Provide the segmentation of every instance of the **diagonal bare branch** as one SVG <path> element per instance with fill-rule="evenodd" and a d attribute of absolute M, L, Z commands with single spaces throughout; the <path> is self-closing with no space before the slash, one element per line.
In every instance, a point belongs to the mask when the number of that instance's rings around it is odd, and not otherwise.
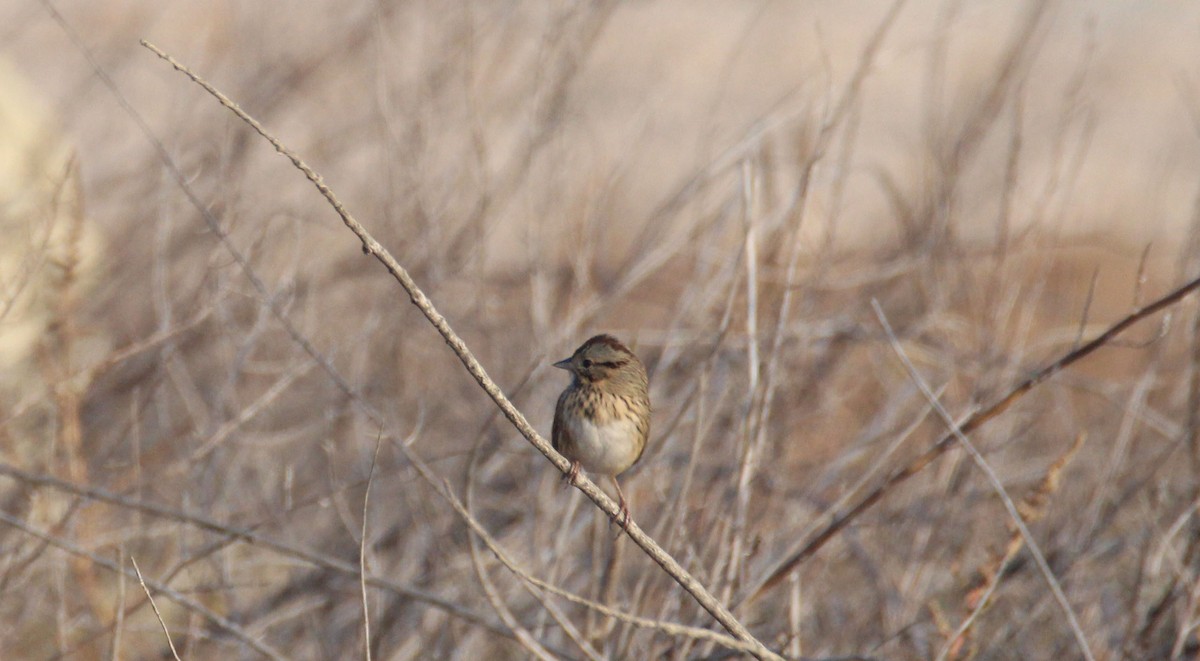
<path fill-rule="evenodd" d="M 948 450 L 956 445 L 955 433 L 948 433 L 918 457 L 888 475 L 883 482 L 855 505 L 835 516 L 830 523 L 792 550 L 746 592 L 746 596 L 734 604 L 734 608 L 751 601 L 782 582 L 789 573 L 814 554 L 857 517 L 881 500 L 886 493 L 918 473 Z M 969 416 L 959 427 L 962 434 L 970 434 L 1001 414 L 1014 403 L 1040 384 L 1101 348 L 1111 343 L 1118 336 L 1137 323 L 1176 304 L 1188 295 L 1200 288 L 1200 276 L 1173 290 L 1143 307 L 1136 309 L 1091 340 L 1038 370 L 998 400 Z"/>
<path fill-rule="evenodd" d="M 142 39 L 141 44 L 200 86 L 266 140 L 308 178 L 338 214 L 344 223 L 360 240 L 364 254 L 374 256 L 402 286 L 412 301 L 435 328 L 480 386 L 519 432 L 565 475 L 571 466 L 528 422 L 524 416 L 507 398 L 466 345 L 408 273 L 395 259 L 352 215 L 317 173 L 228 97 L 151 43 Z M 753 648 L 752 654 L 758 659 L 773 659 L 780 658 L 759 641 L 694 577 L 642 530 L 634 521 L 630 520 L 626 529 L 630 539 L 665 571 L 729 632 Z M 614 517 L 618 514 L 617 505 L 588 478 L 579 478 L 576 486 L 603 511 Z"/>

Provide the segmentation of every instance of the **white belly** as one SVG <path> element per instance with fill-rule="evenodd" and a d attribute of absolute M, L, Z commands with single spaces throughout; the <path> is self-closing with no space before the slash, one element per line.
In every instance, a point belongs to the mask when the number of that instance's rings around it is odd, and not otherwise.
<path fill-rule="evenodd" d="M 579 461 L 583 468 L 590 472 L 603 475 L 617 475 L 630 467 L 639 456 L 638 438 L 636 424 L 630 420 L 615 421 L 599 426 L 576 415 L 569 423 L 571 436 L 575 446 L 575 456 L 570 458 Z"/>

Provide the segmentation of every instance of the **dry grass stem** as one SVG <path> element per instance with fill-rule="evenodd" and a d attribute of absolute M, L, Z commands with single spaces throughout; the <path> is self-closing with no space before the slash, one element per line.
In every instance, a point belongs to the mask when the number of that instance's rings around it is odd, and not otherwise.
<path fill-rule="evenodd" d="M 139 582 L 163 631 L 173 658 L 177 661 L 181 661 L 167 626 L 140 571 L 135 558 L 131 556 L 130 559 Z"/>
<path fill-rule="evenodd" d="M 362 604 L 363 632 L 363 650 L 365 661 L 371 661 L 372 656 L 371 647 L 370 610 L 366 578 L 368 574 L 367 567 L 367 532 L 369 517 L 369 499 L 379 452 L 382 442 L 382 432 L 377 437 L 364 491 L 362 511 L 362 523 L 359 542 L 359 582 Z"/>

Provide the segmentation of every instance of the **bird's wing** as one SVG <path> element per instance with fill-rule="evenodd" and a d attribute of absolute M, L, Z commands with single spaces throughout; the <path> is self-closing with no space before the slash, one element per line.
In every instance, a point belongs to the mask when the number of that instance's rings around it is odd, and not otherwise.
<path fill-rule="evenodd" d="M 648 407 L 644 417 L 639 417 L 636 424 L 638 432 L 642 441 L 634 462 L 635 465 L 642 457 L 648 444 L 650 436 L 650 412 Z"/>
<path fill-rule="evenodd" d="M 565 423 L 564 416 L 565 402 L 568 396 L 569 390 L 564 390 L 558 400 L 556 407 L 552 425 L 552 447 L 561 454 L 565 454 L 565 447 L 572 443 L 569 437 L 569 431 Z"/>

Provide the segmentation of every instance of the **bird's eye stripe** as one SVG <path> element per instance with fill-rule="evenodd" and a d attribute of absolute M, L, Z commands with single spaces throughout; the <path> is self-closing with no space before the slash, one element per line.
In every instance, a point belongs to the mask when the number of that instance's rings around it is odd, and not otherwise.
<path fill-rule="evenodd" d="M 628 363 L 628 361 L 621 360 L 623 361 L 613 361 L 603 362 L 597 363 L 600 365 L 609 368 L 618 368 Z"/>

